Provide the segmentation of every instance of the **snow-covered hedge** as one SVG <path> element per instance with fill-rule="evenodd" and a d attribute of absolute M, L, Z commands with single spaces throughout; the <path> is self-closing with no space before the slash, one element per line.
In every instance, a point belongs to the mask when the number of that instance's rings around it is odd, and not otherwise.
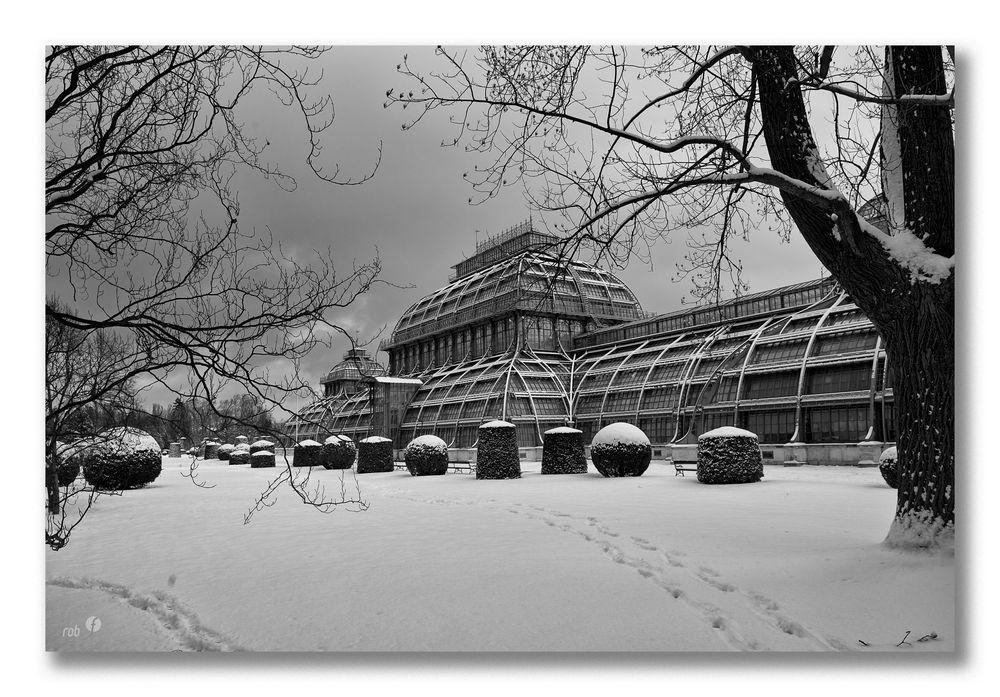
<path fill-rule="evenodd" d="M 249 448 L 246 444 L 239 444 L 230 452 L 229 459 L 230 465 L 242 465 L 249 464 L 251 455 Z"/>
<path fill-rule="evenodd" d="M 879 458 L 879 470 L 883 478 L 888 485 L 894 489 L 898 488 L 899 480 L 899 465 L 897 455 L 897 446 L 892 446 L 884 451 Z"/>
<path fill-rule="evenodd" d="M 86 481 L 95 488 L 109 490 L 135 489 L 150 483 L 158 477 L 162 468 L 162 457 L 160 445 L 150 434 L 135 428 L 118 427 L 103 432 L 88 450 L 83 460 L 83 471 Z"/>
<path fill-rule="evenodd" d="M 591 458 L 596 469 L 605 477 L 640 476 L 646 471 L 651 461 L 652 451 L 649 439 L 640 429 L 629 423 L 617 422 L 602 428 L 595 436 L 591 445 Z"/>
<path fill-rule="evenodd" d="M 437 475 L 443 475 L 447 473 L 448 461 L 447 444 L 441 439 L 432 435 L 423 435 L 412 440 L 406 447 L 404 451 L 404 460 L 410 474 L 414 476 Z"/>
<path fill-rule="evenodd" d="M 220 447 L 220 444 L 214 441 L 207 441 L 204 446 L 204 460 L 218 459 L 218 451 Z"/>
<path fill-rule="evenodd" d="M 259 450 L 250 454 L 250 464 L 251 468 L 266 468 L 275 467 L 275 456 L 273 452 L 266 450 Z"/>
<path fill-rule="evenodd" d="M 546 431 L 543 435 L 543 449 L 541 467 L 541 474 L 570 474 L 587 472 L 587 464 L 584 449 L 583 431 L 568 427 L 558 427 Z"/>
<path fill-rule="evenodd" d="M 321 463 L 325 469 L 348 469 L 353 466 L 357 452 L 355 444 L 351 438 L 343 434 L 331 436 L 326 439 L 323 445 L 321 453 Z"/>
<path fill-rule="evenodd" d="M 256 441 L 250 445 L 249 450 L 251 455 L 260 451 L 268 451 L 273 452 L 274 447 L 274 443 L 264 439 Z"/>
<path fill-rule="evenodd" d="M 249 437 L 241 435 L 235 438 L 234 443 L 236 445 L 246 444 L 249 448 Z"/>
<path fill-rule="evenodd" d="M 218 449 L 217 456 L 220 461 L 228 461 L 231 453 L 235 447 L 233 444 L 221 444 Z"/>
<path fill-rule="evenodd" d="M 302 467 L 311 467 L 319 465 L 322 451 L 322 444 L 309 438 L 296 444 L 293 450 L 293 466 Z"/>
<path fill-rule="evenodd" d="M 507 479 L 520 478 L 521 474 L 517 442 L 516 427 L 511 423 L 497 420 L 483 424 L 479 427 L 476 472 L 476 479 Z"/>
<path fill-rule="evenodd" d="M 758 482 L 763 476 L 763 462 L 757 435 L 749 431 L 732 427 L 723 427 L 699 435 L 698 449 L 697 478 L 699 482 L 710 484 L 725 484 Z"/>
<path fill-rule="evenodd" d="M 357 467 L 357 474 L 394 471 L 393 449 L 391 439 L 379 436 L 371 436 L 358 442 Z"/>

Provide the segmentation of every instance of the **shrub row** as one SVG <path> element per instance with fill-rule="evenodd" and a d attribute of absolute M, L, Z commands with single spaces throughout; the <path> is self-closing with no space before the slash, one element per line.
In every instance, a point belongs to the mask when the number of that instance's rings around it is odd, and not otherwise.
<path fill-rule="evenodd" d="M 492 421 L 480 426 L 478 432 L 478 449 L 476 471 L 476 479 L 504 479 L 521 478 L 516 432 L 516 428 L 513 424 L 503 421 Z"/>
<path fill-rule="evenodd" d="M 758 482 L 763 476 L 763 462 L 757 437 L 755 433 L 732 427 L 723 427 L 703 434 L 699 437 L 698 448 L 697 478 L 699 482 L 709 484 L 725 484 Z"/>
<path fill-rule="evenodd" d="M 348 469 L 353 466 L 357 451 L 354 443 L 347 435 L 334 435 L 326 439 L 323 445 L 321 453 L 321 463 L 325 469 Z"/>
<path fill-rule="evenodd" d="M 899 484 L 899 465 L 896 446 L 892 446 L 884 451 L 881 455 L 879 461 L 879 470 L 886 483 L 892 488 L 897 489 Z"/>
<path fill-rule="evenodd" d="M 587 472 L 587 462 L 585 456 L 583 434 L 580 430 L 568 427 L 558 427 L 544 432 L 541 474 L 581 474 Z"/>
<path fill-rule="evenodd" d="M 357 464 L 357 474 L 394 471 L 393 449 L 391 439 L 378 436 L 373 436 L 363 439 L 358 443 Z"/>
<path fill-rule="evenodd" d="M 605 477 L 640 476 L 646 471 L 651 461 L 652 451 L 649 439 L 642 431 L 633 425 L 625 423 L 613 423 L 601 429 L 595 436 L 591 446 L 591 458 L 596 469 Z"/>
<path fill-rule="evenodd" d="M 135 489 L 149 484 L 158 477 L 162 469 L 161 447 L 151 435 L 138 429 L 121 427 L 107 430 L 80 452 L 83 473 L 87 482 L 96 489 L 109 490 Z"/>
<path fill-rule="evenodd" d="M 447 444 L 441 439 L 432 435 L 424 435 L 413 439 L 404 450 L 404 459 L 407 469 L 412 476 L 445 475 L 448 467 Z"/>

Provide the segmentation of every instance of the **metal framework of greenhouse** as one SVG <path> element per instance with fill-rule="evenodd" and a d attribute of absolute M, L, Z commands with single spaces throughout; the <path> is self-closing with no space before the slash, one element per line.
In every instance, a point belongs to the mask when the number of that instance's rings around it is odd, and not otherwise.
<path fill-rule="evenodd" d="M 538 248 L 540 234 L 522 225 L 478 247 L 472 263 L 449 284 L 412 305 L 401 317 L 391 337 L 380 347 L 389 354 L 388 375 L 411 378 L 412 388 L 388 394 L 388 386 L 369 378 L 369 388 L 315 405 L 304 411 L 316 434 L 385 435 L 401 447 L 415 436 L 434 433 L 455 448 L 475 448 L 480 423 L 499 418 L 516 424 L 519 447 L 539 446 L 546 429 L 570 423 L 583 430 L 588 441 L 601 426 L 617 421 L 633 422 L 657 444 L 690 444 L 699 433 L 724 425 L 736 425 L 757 432 L 763 443 L 851 443 L 895 440 L 895 425 L 890 374 L 881 340 L 869 321 L 830 278 L 791 285 L 712 306 L 648 316 L 625 284 L 605 270 L 574 260 L 561 259 Z M 388 401 L 398 401 L 398 425 L 377 417 Z"/>

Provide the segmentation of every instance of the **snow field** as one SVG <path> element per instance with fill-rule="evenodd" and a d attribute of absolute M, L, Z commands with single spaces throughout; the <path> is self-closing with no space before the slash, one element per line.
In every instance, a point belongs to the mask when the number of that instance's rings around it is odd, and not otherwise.
<path fill-rule="evenodd" d="M 64 550 L 48 553 L 48 649 L 87 650 L 88 644 L 60 637 L 61 627 L 105 612 L 109 617 L 100 633 L 101 650 L 167 649 L 487 651 L 510 650 L 748 651 L 913 651 L 954 649 L 954 559 L 892 550 L 881 545 L 893 513 L 895 491 L 885 486 L 876 468 L 768 467 L 763 482 L 708 487 L 656 461 L 642 477 L 606 479 L 595 473 L 543 478 L 538 463 L 523 463 L 520 480 L 479 481 L 465 474 L 415 478 L 401 471 L 357 476 L 368 511 L 320 514 L 284 487 L 274 504 L 243 525 L 243 515 L 277 471 L 210 462 L 199 465 L 199 479 L 214 488 L 197 488 L 181 475 L 189 460 L 165 458 L 161 478 L 145 489 L 101 499 Z M 336 495 L 343 473 L 348 492 L 354 491 L 354 472 L 312 468 L 308 477 Z M 909 629 L 911 646 L 895 647 Z M 933 631 L 938 640 L 915 642 Z"/>

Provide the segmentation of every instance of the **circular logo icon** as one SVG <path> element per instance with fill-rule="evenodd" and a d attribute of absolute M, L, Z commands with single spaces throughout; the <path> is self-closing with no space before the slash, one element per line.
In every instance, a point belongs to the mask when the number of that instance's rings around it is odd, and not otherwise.
<path fill-rule="evenodd" d="M 96 633 L 101 629 L 102 623 L 98 617 L 94 616 L 91 616 L 86 619 L 85 624 L 86 629 L 92 633 Z"/>

